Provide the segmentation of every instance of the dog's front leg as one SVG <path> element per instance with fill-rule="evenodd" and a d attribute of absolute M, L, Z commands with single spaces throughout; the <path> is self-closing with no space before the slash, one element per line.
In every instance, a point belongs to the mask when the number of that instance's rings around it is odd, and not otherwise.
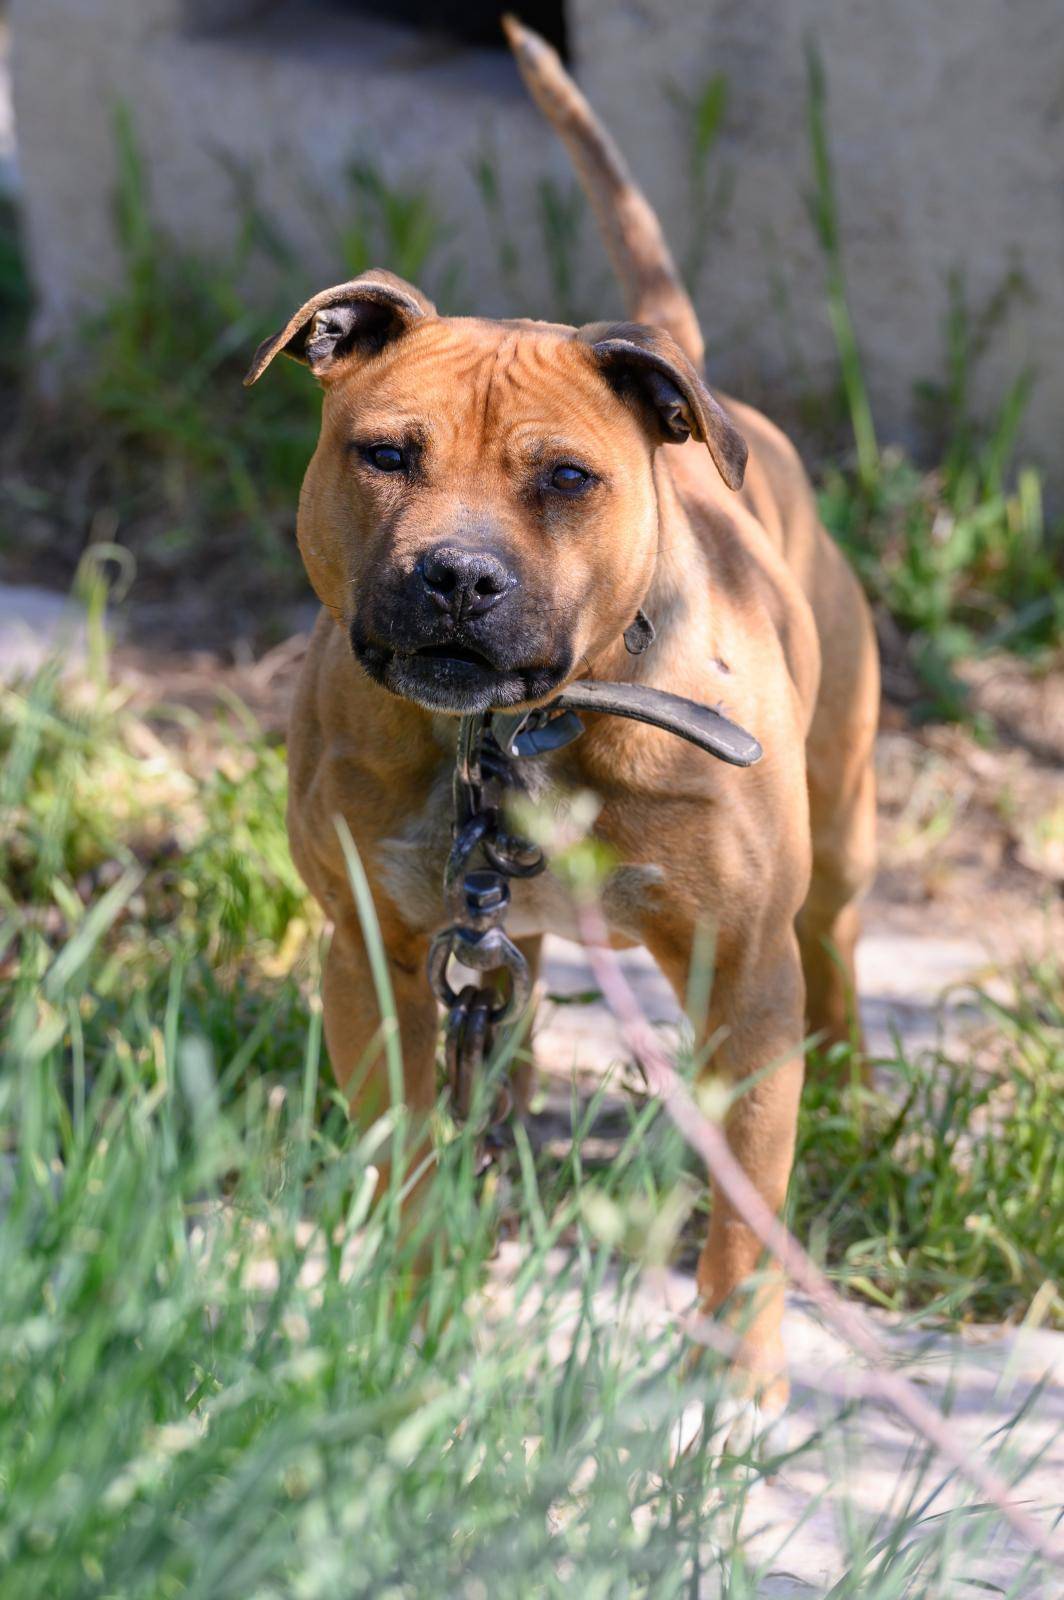
<path fill-rule="evenodd" d="M 724 1123 L 730 1148 L 765 1201 L 778 1213 L 785 1199 L 792 1164 L 804 1062 L 802 1055 L 804 989 L 797 940 L 789 927 L 773 939 L 745 947 L 733 960 L 719 949 L 713 1001 L 704 1031 L 707 1038 L 719 1032 L 720 1040 L 699 1076 L 703 1085 L 718 1079 L 735 1097 Z M 699 1261 L 697 1279 L 701 1302 L 708 1312 L 725 1314 L 741 1332 L 741 1364 L 747 1375 L 745 1382 L 768 1412 L 783 1410 L 788 1394 L 782 1338 L 783 1286 L 753 1230 L 711 1180 L 712 1204 L 709 1232 Z M 668 948 L 651 949 L 682 1000 L 689 980 L 689 961 L 671 940 Z M 759 1283 L 745 1294 L 742 1286 L 762 1267 Z"/>
<path fill-rule="evenodd" d="M 325 966 L 323 988 L 325 1036 L 336 1079 L 349 1101 L 354 1120 L 367 1128 L 392 1104 L 386 1031 L 395 1021 L 382 1017 L 366 945 L 354 915 L 337 923 Z M 436 1097 L 435 1067 L 439 1012 L 426 975 L 428 940 L 384 921 L 382 932 L 398 1026 L 402 1065 L 402 1097 L 411 1116 L 404 1153 L 406 1167 L 410 1171 L 422 1161 L 429 1148 L 429 1119 Z M 390 1164 L 390 1154 L 382 1152 L 382 1186 Z"/>

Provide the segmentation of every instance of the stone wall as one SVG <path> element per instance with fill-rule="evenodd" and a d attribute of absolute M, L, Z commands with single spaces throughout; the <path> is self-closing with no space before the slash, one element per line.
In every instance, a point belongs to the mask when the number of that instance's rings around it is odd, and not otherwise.
<path fill-rule="evenodd" d="M 1057 437 L 1064 414 L 1064 26 L 1059 0 L 937 0 L 933 7 L 902 0 L 568 0 L 574 67 L 655 202 L 681 259 L 693 250 L 689 119 L 683 108 L 716 72 L 727 78 L 727 107 L 710 174 L 721 202 L 713 207 L 696 294 L 707 332 L 712 377 L 788 416 L 795 400 L 830 389 L 836 368 L 823 291 L 824 271 L 805 205 L 810 182 L 804 40 L 814 33 L 829 77 L 829 122 L 851 301 L 881 437 L 918 442 L 914 384 L 942 375 L 948 274 L 962 270 L 973 305 L 987 303 L 1010 276 L 1024 288 L 1012 296 L 980 375 L 979 402 L 989 412 L 1024 366 L 1038 374 L 1023 443 L 1064 489 Z M 41 294 L 40 328 L 47 337 L 76 321 L 119 270 L 110 215 L 114 173 L 113 105 L 123 99 L 134 117 L 158 214 L 179 239 L 214 250 L 230 242 L 241 220 L 233 170 L 254 173 L 260 198 L 294 244 L 307 293 L 341 272 L 334 231 L 351 213 L 342 168 L 356 150 L 394 181 L 423 182 L 453 229 L 450 253 L 463 263 L 454 295 L 460 310 L 553 311 L 550 260 L 539 219 L 541 178 L 567 183 L 565 161 L 527 104 L 505 54 L 465 49 L 309 0 L 260 8 L 226 0 L 230 28 L 203 32 L 203 0 L 12 0 L 15 103 L 30 247 Z M 471 168 L 488 151 L 499 173 L 522 273 L 508 278 Z M 575 313 L 598 314 L 618 306 L 586 218 L 576 241 Z"/>

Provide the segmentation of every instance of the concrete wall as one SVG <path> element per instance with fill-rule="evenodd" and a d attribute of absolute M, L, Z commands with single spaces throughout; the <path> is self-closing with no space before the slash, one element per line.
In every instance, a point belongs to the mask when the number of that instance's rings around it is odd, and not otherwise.
<path fill-rule="evenodd" d="M 942 374 L 947 274 L 963 269 L 973 304 L 988 301 L 1009 274 L 1021 274 L 1026 294 L 1014 297 L 981 375 L 980 400 L 988 410 L 1026 364 L 1039 375 L 1023 442 L 1064 490 L 1059 434 L 1064 412 L 1064 24 L 1060 0 L 935 0 L 610 0 L 568 0 L 575 68 L 657 205 L 680 257 L 692 248 L 689 125 L 677 102 L 723 72 L 730 94 L 712 171 L 730 193 L 714 214 L 696 297 L 707 329 L 712 377 L 787 416 L 795 398 L 831 387 L 836 363 L 823 297 L 824 270 L 804 205 L 810 181 L 803 37 L 814 31 L 827 69 L 832 144 L 852 305 L 881 437 L 915 440 L 914 382 Z M 257 173 L 260 197 L 298 248 L 308 294 L 340 271 L 330 228 L 350 215 L 341 169 L 354 149 L 372 158 L 391 179 L 424 181 L 455 230 L 453 250 L 463 261 L 459 308 L 540 313 L 551 309 L 550 275 L 537 216 L 537 185 L 544 173 L 565 181 L 566 164 L 526 103 L 505 55 L 461 49 L 308 1 L 278 5 L 227 33 L 188 32 L 211 8 L 178 0 L 12 0 L 15 104 L 31 252 L 42 295 L 42 333 L 69 325 L 114 279 L 117 267 L 109 207 L 114 175 L 112 107 L 119 97 L 132 107 L 159 215 L 181 239 L 212 248 L 231 238 L 240 216 L 223 155 Z M 522 282 L 506 282 L 470 166 L 484 149 L 494 152 L 522 262 Z M 580 235 L 576 310 L 595 315 L 618 306 L 586 220 Z"/>
<path fill-rule="evenodd" d="M 1026 421 L 1024 441 L 1064 489 L 1061 438 L 1064 409 L 1064 13 L 1060 0 L 751 0 L 665 0 L 617 7 L 611 0 L 575 0 L 576 42 L 584 84 L 622 139 L 635 170 L 651 188 L 676 240 L 688 208 L 675 114 L 658 87 L 668 79 L 690 94 L 712 70 L 726 74 L 731 91 L 719 158 L 735 172 L 735 195 L 715 231 L 699 300 L 717 373 L 765 398 L 823 382 L 834 360 L 822 293 L 824 274 L 804 204 L 810 183 L 803 39 L 815 31 L 829 82 L 829 123 L 851 302 L 879 426 L 884 437 L 911 437 L 914 425 L 913 384 L 944 371 L 943 324 L 948 274 L 961 268 L 974 305 L 987 302 L 1014 270 L 1026 279 L 1027 303 L 1016 299 L 992 346 L 980 384 L 982 405 L 991 409 L 1016 373 L 1031 364 L 1040 377 Z"/>

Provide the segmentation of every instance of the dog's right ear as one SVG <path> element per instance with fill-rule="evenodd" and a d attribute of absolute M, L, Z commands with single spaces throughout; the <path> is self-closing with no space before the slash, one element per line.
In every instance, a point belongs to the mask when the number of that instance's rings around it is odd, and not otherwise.
<path fill-rule="evenodd" d="M 373 354 L 407 331 L 416 322 L 436 314 L 434 305 L 413 286 L 384 270 L 375 269 L 350 282 L 321 291 L 298 310 L 283 329 L 259 345 L 244 380 L 245 387 L 254 383 L 280 352 L 309 366 L 314 375 L 323 380 L 347 357 L 355 353 Z"/>

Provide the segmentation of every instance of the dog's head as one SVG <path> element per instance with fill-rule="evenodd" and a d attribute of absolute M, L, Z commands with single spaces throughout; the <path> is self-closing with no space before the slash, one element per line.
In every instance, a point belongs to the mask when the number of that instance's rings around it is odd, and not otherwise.
<path fill-rule="evenodd" d="M 429 709 L 464 713 L 544 701 L 558 691 L 580 660 L 618 639 L 643 601 L 653 569 L 659 532 L 651 461 L 657 444 L 694 437 L 707 444 L 726 483 L 739 487 L 746 455 L 744 443 L 676 345 L 664 333 L 636 324 L 598 324 L 578 330 L 545 324 L 442 318 L 416 288 L 379 270 L 314 296 L 256 354 L 245 382 L 253 383 L 281 352 L 307 364 L 324 387 L 322 430 L 300 497 L 299 542 L 317 596 L 347 632 L 364 670 L 388 689 Z"/>

